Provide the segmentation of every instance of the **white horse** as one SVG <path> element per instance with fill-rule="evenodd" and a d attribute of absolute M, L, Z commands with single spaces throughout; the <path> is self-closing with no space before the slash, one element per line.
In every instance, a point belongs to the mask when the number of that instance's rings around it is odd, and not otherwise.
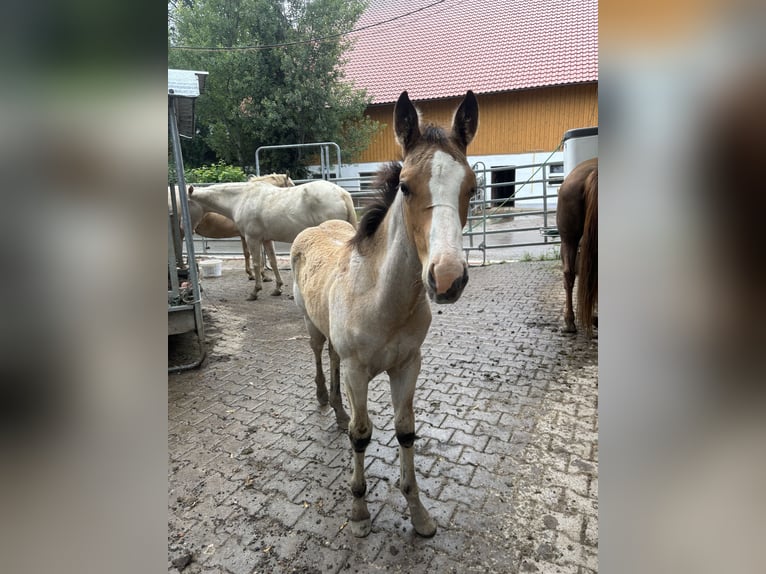
<path fill-rule="evenodd" d="M 220 214 L 211 212 L 205 212 L 200 205 L 189 199 L 189 206 L 192 230 L 199 236 L 209 238 L 225 238 L 240 237 L 245 263 L 245 270 L 250 280 L 255 280 L 255 275 L 250 265 L 251 257 L 246 240 L 232 220 Z M 247 181 L 263 181 L 281 187 L 290 187 L 295 185 L 292 179 L 286 174 L 273 173 L 268 175 L 258 176 L 251 175 Z M 264 240 L 262 246 L 273 268 L 276 266 L 276 258 L 272 241 Z M 266 275 L 263 263 L 260 268 L 262 282 L 270 282 L 271 278 Z M 181 234 L 183 238 L 183 225 L 181 221 Z"/>
<path fill-rule="evenodd" d="M 260 244 L 265 240 L 284 242 L 292 242 L 301 231 L 331 219 L 341 219 L 356 227 L 357 217 L 350 194 L 340 186 L 324 180 L 317 180 L 300 185 L 282 188 L 264 182 L 252 181 L 241 183 L 223 183 L 197 189 L 189 187 L 189 199 L 195 201 L 204 211 L 218 213 L 232 219 L 245 238 L 253 259 L 255 268 L 260 268 Z M 271 260 L 276 282 L 272 295 L 280 295 L 283 284 L 276 262 Z M 255 285 L 247 300 L 255 300 L 262 287 L 260 274 L 256 274 Z"/>
<path fill-rule="evenodd" d="M 400 488 L 407 501 L 416 533 L 427 537 L 436 534 L 436 524 L 420 501 L 414 466 L 415 423 L 413 409 L 414 390 L 421 365 L 421 348 L 432 319 L 427 296 L 437 303 L 453 303 L 459 299 L 469 276 L 462 248 L 462 229 L 466 222 L 469 201 L 476 188 L 476 178 L 466 159 L 466 149 L 478 129 L 478 103 L 470 90 L 456 111 L 450 133 L 434 126 L 420 126 L 418 115 L 406 92 L 402 93 L 394 109 L 394 129 L 403 153 L 403 165 L 391 164 L 382 173 L 384 196 L 365 213 L 356 232 L 347 222 L 331 221 L 302 232 L 291 246 L 291 264 L 294 275 L 294 299 L 304 315 L 317 368 L 315 379 L 319 403 L 327 403 L 327 391 L 320 358 L 324 342 L 328 340 L 331 369 L 330 401 L 340 428 L 348 426 L 353 455 L 351 530 L 356 537 L 367 536 L 372 524 L 365 499 L 364 456 L 373 431 L 367 408 L 368 382 L 384 370 L 389 376 L 401 465 Z M 340 395 L 340 377 L 352 412 L 349 423 Z"/>

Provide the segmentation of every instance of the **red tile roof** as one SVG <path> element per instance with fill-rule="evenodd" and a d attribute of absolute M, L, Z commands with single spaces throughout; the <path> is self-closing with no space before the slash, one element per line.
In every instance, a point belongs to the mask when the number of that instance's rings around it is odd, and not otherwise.
<path fill-rule="evenodd" d="M 437 99 L 462 95 L 468 88 L 479 94 L 574 83 L 598 81 L 598 0 L 370 0 L 370 5 L 355 28 L 371 27 L 350 34 L 354 41 L 345 68 L 346 76 L 357 88 L 365 88 L 375 104 L 395 102 L 402 90 L 407 90 L 413 100 Z"/>

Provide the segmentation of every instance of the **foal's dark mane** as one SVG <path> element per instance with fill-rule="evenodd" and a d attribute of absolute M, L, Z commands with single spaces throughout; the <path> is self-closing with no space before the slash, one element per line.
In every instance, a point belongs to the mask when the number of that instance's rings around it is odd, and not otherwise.
<path fill-rule="evenodd" d="M 422 126 L 421 138 L 427 143 L 433 145 L 448 146 L 449 138 L 446 132 L 442 127 L 429 123 Z"/>
<path fill-rule="evenodd" d="M 398 162 L 389 162 L 381 167 L 376 174 L 374 187 L 380 191 L 373 203 L 365 211 L 359 223 L 354 237 L 350 240 L 350 244 L 359 248 L 365 239 L 372 237 L 379 228 L 395 198 L 398 191 L 400 175 L 402 165 Z M 435 146 L 442 148 L 453 155 L 457 155 L 461 152 L 443 128 L 429 123 L 421 126 L 420 143 L 428 144 L 422 148 L 418 145 L 419 150 L 429 149 Z M 417 156 L 418 148 L 411 152 Z"/>
<path fill-rule="evenodd" d="M 365 239 L 373 236 L 384 219 L 397 194 L 402 166 L 399 162 L 389 162 L 381 167 L 376 174 L 374 187 L 378 190 L 378 194 L 371 205 L 366 209 L 358 225 L 356 233 L 350 241 L 351 246 L 359 247 Z"/>

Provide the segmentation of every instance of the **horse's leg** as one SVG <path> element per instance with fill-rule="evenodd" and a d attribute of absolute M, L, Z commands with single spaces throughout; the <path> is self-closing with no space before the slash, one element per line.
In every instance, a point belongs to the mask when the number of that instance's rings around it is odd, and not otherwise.
<path fill-rule="evenodd" d="M 272 240 L 263 241 L 263 246 L 269 259 L 276 282 L 275 288 L 270 294 L 274 296 L 279 296 L 282 292 L 283 281 L 279 272 L 274 249 L 273 242 Z"/>
<path fill-rule="evenodd" d="M 566 298 L 564 320 L 565 318 L 565 327 L 562 332 L 572 333 L 576 332 L 573 307 L 573 290 L 575 278 L 577 247 L 577 242 L 566 242 L 562 240 L 561 247 L 561 255 L 563 266 L 564 283 Z"/>
<path fill-rule="evenodd" d="M 255 284 L 251 293 L 247 298 L 247 300 L 257 300 L 258 291 L 262 290 L 261 276 L 259 272 L 257 272 L 260 268 L 261 264 L 261 252 L 260 254 L 261 241 L 259 237 L 247 236 L 247 244 L 253 260 L 252 265 L 256 271 L 254 274 L 255 278 Z"/>
<path fill-rule="evenodd" d="M 350 482 L 350 486 L 353 496 L 352 509 L 349 523 L 353 535 L 357 537 L 364 537 L 368 535 L 371 529 L 371 519 L 365 498 L 366 490 L 366 483 L 364 473 L 364 463 L 365 451 L 371 439 L 372 431 L 372 424 L 369 418 L 367 408 L 367 400 L 369 380 L 365 368 L 354 361 L 344 364 L 343 377 L 344 386 L 351 409 L 351 416 L 348 435 L 353 449 L 353 472 Z"/>
<path fill-rule="evenodd" d="M 331 343 L 328 344 L 330 359 L 331 371 L 330 402 L 335 412 L 336 420 L 338 427 L 342 430 L 347 430 L 350 418 L 344 409 L 342 401 L 342 397 L 340 389 L 340 360 L 339 356 L 333 347 Z"/>
<path fill-rule="evenodd" d="M 270 282 L 273 280 L 266 273 L 266 266 L 265 259 L 262 259 L 262 264 L 260 271 L 263 282 Z M 269 257 L 268 246 L 273 244 L 270 240 L 262 240 L 262 258 L 264 257 L 264 252 L 266 257 Z"/>
<path fill-rule="evenodd" d="M 245 269 L 248 276 L 249 280 L 254 280 L 253 272 L 251 266 L 251 258 L 249 249 L 246 240 L 244 236 L 240 236 L 241 241 L 242 245 L 243 253 L 245 260 Z"/>
<path fill-rule="evenodd" d="M 322 352 L 326 338 L 306 316 L 305 321 L 310 338 L 310 345 L 314 354 L 316 371 L 315 378 L 317 400 L 321 406 L 328 405 L 328 392 L 326 386 L 326 380 L 323 372 L 322 363 Z"/>
<path fill-rule="evenodd" d="M 413 401 L 416 382 L 421 366 L 421 356 L 419 350 L 407 363 L 388 371 L 395 417 L 394 421 L 397 440 L 400 445 L 400 489 L 408 504 L 414 529 L 420 536 L 431 537 L 436 533 L 437 525 L 421 502 L 415 473 L 414 458 L 415 425 L 413 407 Z"/>

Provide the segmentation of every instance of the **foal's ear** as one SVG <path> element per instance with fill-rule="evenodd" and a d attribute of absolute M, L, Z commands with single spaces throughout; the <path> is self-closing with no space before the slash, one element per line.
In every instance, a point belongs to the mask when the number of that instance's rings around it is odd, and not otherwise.
<path fill-rule="evenodd" d="M 478 127 L 479 112 L 477 99 L 471 90 L 468 90 L 465 97 L 456 111 L 453 119 L 452 130 L 452 136 L 462 148 L 464 152 L 476 134 Z"/>
<path fill-rule="evenodd" d="M 194 187 L 190 185 L 188 188 L 188 195 L 191 196 L 194 190 Z"/>
<path fill-rule="evenodd" d="M 403 91 L 395 105 L 394 114 L 394 125 L 396 138 L 403 151 L 405 154 L 412 149 L 420 138 L 419 119 L 417 111 L 408 96 L 407 91 Z"/>

